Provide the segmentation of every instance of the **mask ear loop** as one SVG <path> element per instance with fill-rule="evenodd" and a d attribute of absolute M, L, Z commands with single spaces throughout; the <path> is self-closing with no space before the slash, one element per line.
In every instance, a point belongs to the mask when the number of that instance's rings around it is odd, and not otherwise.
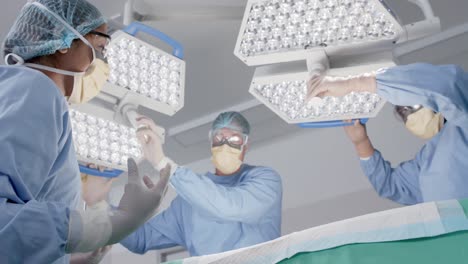
<path fill-rule="evenodd" d="M 24 65 L 29 67 L 47 71 L 52 72 L 58 73 L 63 75 L 72 76 L 81 76 L 85 75 L 85 72 L 73 72 L 59 69 L 43 65 L 30 63 L 25 63 Z"/>
<path fill-rule="evenodd" d="M 213 141 L 212 134 L 212 130 L 210 130 L 208 134 L 210 145 L 210 149 L 214 148 L 213 147 Z"/>
<path fill-rule="evenodd" d="M 25 62 L 23 58 L 18 55 L 13 53 L 10 53 L 6 55 L 4 61 L 5 59 L 5 64 L 10 66 L 19 65 L 23 65 Z M 12 59 L 14 63 L 15 64 L 11 64 L 10 62 L 10 59 Z"/>
<path fill-rule="evenodd" d="M 13 53 L 10 53 L 5 56 L 5 64 L 9 66 L 13 66 L 22 65 L 30 67 L 47 71 L 54 72 L 64 75 L 71 76 L 81 76 L 85 74 L 84 72 L 73 72 L 62 70 L 47 66 L 38 64 L 30 63 L 25 63 L 24 59 L 18 55 Z M 15 63 L 10 63 L 13 61 Z"/>
<path fill-rule="evenodd" d="M 244 134 L 245 135 L 245 139 L 244 142 L 241 147 L 241 151 L 243 151 L 245 146 L 246 146 L 248 142 L 249 136 Z"/>
<path fill-rule="evenodd" d="M 439 113 L 438 114 L 440 115 L 439 122 L 439 130 L 443 130 L 442 129 L 445 123 L 445 119 L 443 115 Z"/>

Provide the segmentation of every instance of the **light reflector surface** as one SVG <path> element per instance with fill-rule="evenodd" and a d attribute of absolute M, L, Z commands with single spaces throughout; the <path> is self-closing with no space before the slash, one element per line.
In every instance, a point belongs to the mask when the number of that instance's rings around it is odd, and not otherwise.
<path fill-rule="evenodd" d="M 337 46 L 345 46 L 381 40 L 393 41 L 397 39 L 402 29 L 398 22 L 379 0 L 249 0 L 234 52 L 241 60 L 250 65 L 254 65 L 278 62 L 286 59 L 279 57 L 293 51 L 303 51 L 307 49 Z M 271 55 L 265 60 L 265 55 Z"/>
<path fill-rule="evenodd" d="M 110 121 L 87 114 L 76 110 L 70 109 L 70 117 L 72 125 L 73 140 L 78 160 L 84 163 L 91 163 L 116 169 L 127 170 L 127 161 L 128 157 L 132 157 L 136 159 L 142 158 L 141 147 L 136 137 L 136 133 L 135 129 Z"/>
<path fill-rule="evenodd" d="M 113 39 L 106 53 L 111 72 L 110 73 L 109 82 L 115 85 L 125 88 L 154 101 L 163 107 L 156 110 L 168 114 L 173 114 L 182 108 L 184 103 L 185 69 L 185 62 L 178 58 L 155 47 L 123 32 L 118 32 L 113 35 Z M 169 107 L 172 111 L 165 110 Z"/>
<path fill-rule="evenodd" d="M 376 116 L 385 103 L 378 95 L 365 92 L 363 93 L 351 93 L 343 97 L 326 97 L 322 99 L 314 98 L 313 102 L 306 102 L 308 74 L 305 73 L 301 75 L 283 76 L 279 78 L 266 78 L 254 79 L 249 92 L 288 123 L 298 123 L 315 122 L 361 118 L 367 118 Z"/>

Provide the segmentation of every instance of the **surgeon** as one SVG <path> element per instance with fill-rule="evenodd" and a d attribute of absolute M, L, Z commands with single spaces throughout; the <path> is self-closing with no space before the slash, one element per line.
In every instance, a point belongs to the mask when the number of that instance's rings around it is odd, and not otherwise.
<path fill-rule="evenodd" d="M 280 175 L 270 168 L 245 164 L 244 159 L 248 146 L 250 127 L 248 122 L 239 112 L 226 112 L 220 114 L 214 121 L 209 135 L 212 159 L 216 171 L 199 174 L 183 166 L 178 166 L 164 155 L 160 139 L 155 132 L 156 128 L 152 121 L 144 117 L 139 120 L 140 126 L 147 126 L 146 130 L 141 130 L 137 135 L 142 143 L 145 157 L 158 169 L 170 164 L 172 168 L 170 182 L 178 194 L 172 202 L 169 208 L 159 214 L 120 243 L 133 252 L 142 254 L 150 250 L 166 248 L 179 245 L 188 250 L 191 256 L 211 254 L 246 247 L 274 239 L 280 237 L 281 221 L 282 186 Z"/>
<path fill-rule="evenodd" d="M 38 0 L 28 2 L 23 8 L 6 38 L 3 49 L 7 66 L 0 66 L 0 241 L 0 263 L 70 263 L 70 253 L 81 252 L 91 252 L 85 262 L 92 263 L 107 250 L 106 246 L 116 243 L 135 230 L 155 213 L 168 182 L 170 167 L 162 169 L 160 181 L 156 185 L 147 177 L 140 177 L 136 163 L 132 158 L 128 162 L 128 173 L 129 181 L 118 207 L 111 210 L 104 200 L 90 206 L 84 211 L 78 209 L 81 188 L 78 162 L 75 156 L 68 108 L 68 104 L 74 101 L 69 99 L 75 94 L 78 102 L 86 97 L 81 87 L 97 81 L 94 85 L 101 86 L 105 69 L 94 63 L 96 52 L 102 53 L 109 42 L 106 21 L 99 11 L 85 0 Z"/>
<path fill-rule="evenodd" d="M 367 134 L 366 128 L 357 121 L 351 126 L 345 128 L 347 134 L 354 145 L 357 153 L 361 160 L 361 167 L 380 196 L 387 198 L 398 203 L 408 205 L 425 202 L 450 199 L 468 198 L 468 74 L 460 67 L 453 65 L 438 66 L 418 63 L 404 66 L 398 66 L 380 71 L 375 74 L 360 76 L 344 80 L 316 77 L 311 80 L 309 88 L 309 98 L 328 96 L 342 96 L 352 92 L 368 92 L 375 93 L 397 106 L 396 109 L 408 129 L 417 136 L 428 140 L 413 160 L 406 161 L 395 167 L 385 160 L 380 152 L 374 148 Z"/>

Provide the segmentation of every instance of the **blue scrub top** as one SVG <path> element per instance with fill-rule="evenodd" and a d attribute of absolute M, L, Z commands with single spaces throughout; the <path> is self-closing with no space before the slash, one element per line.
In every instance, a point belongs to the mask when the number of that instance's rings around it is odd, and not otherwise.
<path fill-rule="evenodd" d="M 69 257 L 65 255 L 65 247 L 67 240 L 70 209 L 76 209 L 80 200 L 81 184 L 78 165 L 73 144 L 67 102 L 53 81 L 41 72 L 20 66 L 0 66 L 0 259 L 0 263 L 69 263 Z"/>
<path fill-rule="evenodd" d="M 249 246 L 268 241 L 279 237 L 281 233 L 281 218 L 282 186 L 280 177 L 272 168 L 252 166 L 243 164 L 239 173 L 229 176 L 217 176 L 209 172 L 204 175 L 197 174 L 187 168 L 179 167 L 170 180 L 178 195 L 172 202 L 169 208 L 156 216 L 120 243 L 133 252 L 142 254 L 149 250 L 165 248 L 180 245 L 186 248 L 192 256 L 212 254 Z"/>
<path fill-rule="evenodd" d="M 403 106 L 421 104 L 425 107 L 442 114 L 446 118 L 446 123 L 440 132 L 423 146 L 413 160 L 407 161 L 394 168 L 385 160 L 380 152 L 376 151 L 370 159 L 361 161 L 362 168 L 379 195 L 399 203 L 409 205 L 424 202 L 443 200 L 468 198 L 468 73 L 464 72 L 462 68 L 454 65 L 437 66 L 428 64 L 413 64 L 411 65 L 393 67 L 377 75 L 377 90 L 379 95 L 395 105 Z"/>

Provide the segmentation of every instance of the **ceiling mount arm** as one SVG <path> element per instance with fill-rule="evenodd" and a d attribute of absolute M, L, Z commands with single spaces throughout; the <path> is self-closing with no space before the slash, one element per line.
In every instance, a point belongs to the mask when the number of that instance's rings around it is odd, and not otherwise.
<path fill-rule="evenodd" d="M 134 20 L 135 11 L 134 10 L 134 0 L 127 0 L 124 6 L 123 15 L 123 24 L 126 26 L 130 25 Z"/>
<path fill-rule="evenodd" d="M 410 2 L 418 6 L 422 11 L 425 17 L 425 20 L 420 21 L 410 24 L 404 26 L 405 34 L 400 40 L 399 43 L 418 39 L 426 37 L 435 34 L 439 33 L 441 30 L 440 19 L 435 16 L 431 5 L 429 0 L 407 0 Z"/>
<path fill-rule="evenodd" d="M 435 16 L 431 5 L 429 1 L 430 0 L 407 0 L 410 2 L 418 6 L 422 11 L 427 21 L 428 20 L 434 18 L 435 18 Z"/>

